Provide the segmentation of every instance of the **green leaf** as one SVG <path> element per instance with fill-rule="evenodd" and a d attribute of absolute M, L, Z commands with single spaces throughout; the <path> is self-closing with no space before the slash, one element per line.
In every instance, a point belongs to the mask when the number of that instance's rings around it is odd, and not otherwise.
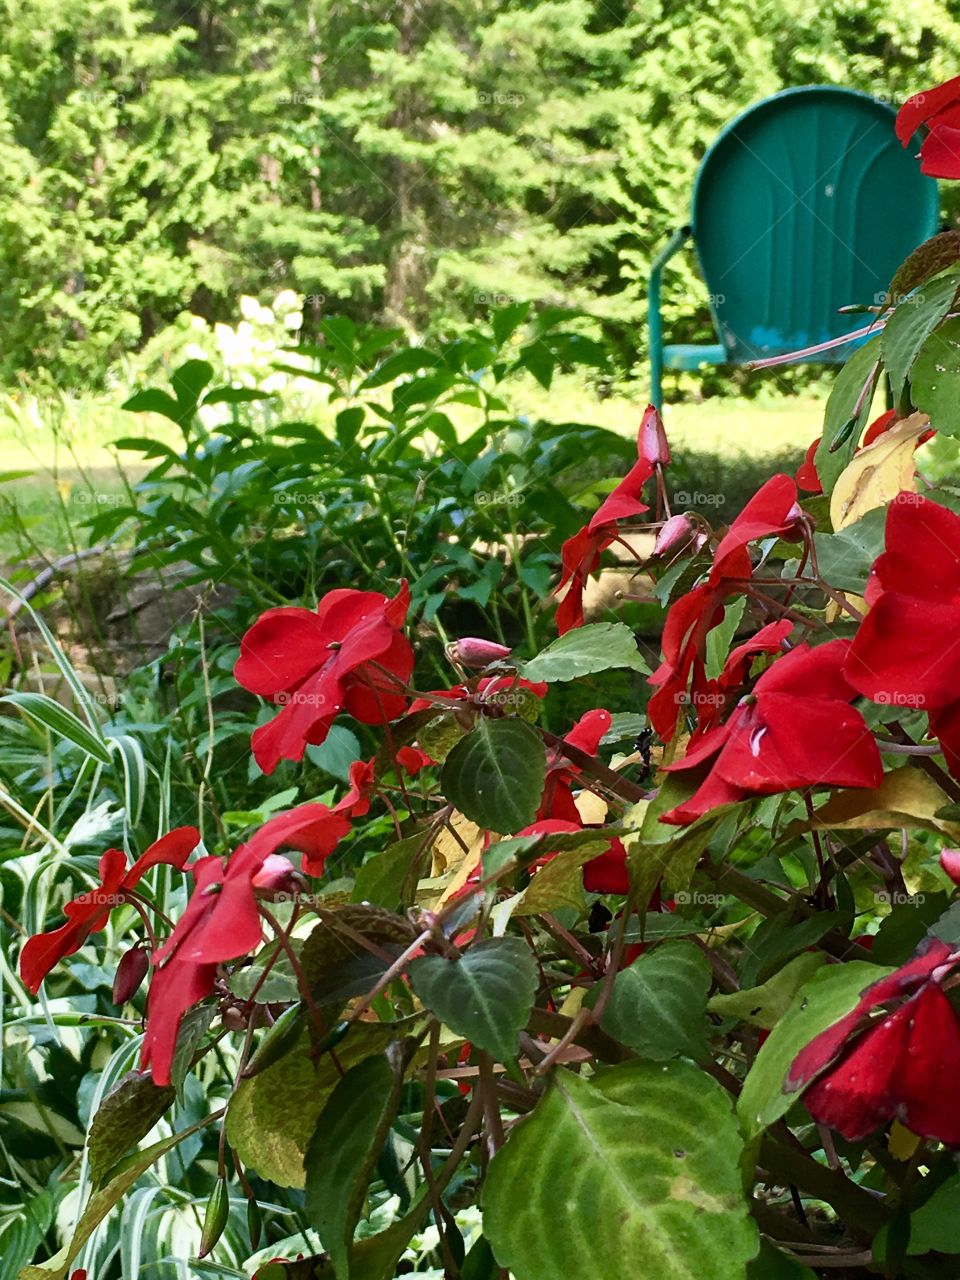
<path fill-rule="evenodd" d="M 127 411 L 136 412 L 154 412 L 160 414 L 179 425 L 181 420 L 181 406 L 173 397 L 159 389 L 146 389 L 135 393 L 123 402 L 121 408 Z"/>
<path fill-rule="evenodd" d="M 253 998 L 260 1003 L 284 1003 L 298 1000 L 300 996 L 299 986 L 286 949 L 277 941 L 261 949 L 251 963 L 234 971 L 228 979 L 229 988 L 236 995 L 246 1000 Z M 269 965 L 269 971 L 264 978 L 264 970 Z"/>
<path fill-rule="evenodd" d="M 737 1167 L 741 1144 L 727 1095 L 713 1080 L 689 1064 L 637 1062 L 602 1070 L 588 1080 L 565 1070 L 558 1071 L 536 1109 L 518 1124 L 491 1163 L 482 1198 L 484 1232 L 501 1266 L 509 1269 L 517 1280 L 567 1276 L 582 1280 L 606 1280 L 629 1273 L 664 1280 L 743 1280 L 747 1261 L 758 1251 L 757 1229 L 747 1212 Z"/>
<path fill-rule="evenodd" d="M 634 633 L 624 623 L 598 622 L 570 630 L 549 645 L 537 655 L 520 666 L 521 673 L 527 680 L 547 683 L 571 681 L 585 675 L 616 668 L 627 668 L 649 675 L 649 669 L 637 649 Z"/>
<path fill-rule="evenodd" d="M 546 758 L 544 746 L 536 731 L 523 721 L 515 718 L 491 719 L 483 716 L 472 731 L 451 750 L 441 770 L 441 790 L 455 807 L 478 826 L 502 834 L 512 834 L 534 822 L 546 777 Z"/>
<path fill-rule="evenodd" d="M 333 1091 L 318 1120 L 305 1155 L 307 1215 L 331 1256 L 337 1280 L 350 1280 L 349 1252 L 371 1177 L 397 1111 L 403 1080 L 402 1073 L 392 1069 L 385 1056 L 369 1057 L 349 1070 Z"/>
<path fill-rule="evenodd" d="M 511 937 L 485 940 L 471 947 L 458 959 L 450 960 L 437 956 L 422 957 L 412 962 L 409 972 L 410 985 L 418 999 L 447 1026 L 502 1062 L 509 1062 L 517 1056 L 519 1034 L 529 1017 L 537 987 L 537 968 L 529 948 L 523 940 Z"/>
<path fill-rule="evenodd" d="M 929 415 L 932 428 L 945 435 L 960 435 L 960 316 L 944 321 L 927 339 L 913 364 L 911 380 L 911 397 L 915 406 Z"/>
<path fill-rule="evenodd" d="M 666 943 L 641 956 L 616 976 L 609 1001 L 601 1018 L 601 1027 L 613 1037 L 648 1059 L 663 1060 L 678 1056 L 702 1059 L 707 1051 L 704 1028 L 711 977 L 710 964 L 703 952 L 692 942 L 677 941 Z M 595 989 L 584 1003 L 592 1007 L 599 995 L 599 989 Z"/>
<path fill-rule="evenodd" d="M 42 693 L 30 692 L 14 692 L 0 698 L 0 702 L 14 706 L 26 715 L 49 729 L 60 737 L 76 746 L 103 764 L 109 764 L 111 759 L 110 752 L 105 740 L 85 725 L 76 715 L 54 699 Z"/>
<path fill-rule="evenodd" d="M 708 1003 L 708 1009 L 725 1017 L 734 1017 L 757 1027 L 769 1030 L 793 1007 L 799 990 L 827 960 L 827 955 L 819 952 L 804 952 L 793 959 L 765 983 L 748 989 L 713 996 Z"/>
<path fill-rule="evenodd" d="M 891 382 L 895 400 L 899 397 L 919 351 L 948 311 L 956 296 L 960 278 L 955 270 L 944 276 L 927 282 L 922 289 L 903 299 L 889 318 L 883 331 L 881 343 L 886 371 Z"/>
<path fill-rule="evenodd" d="M 691 784 L 675 775 L 669 775 L 651 802 L 641 801 L 626 812 L 624 823 L 630 829 L 622 839 L 628 854 L 628 863 L 636 890 L 637 907 L 644 910 L 658 883 L 664 878 L 674 890 L 681 891 L 688 887 L 697 864 L 716 832 L 721 819 L 719 814 L 709 814 L 687 827 L 681 828 L 660 822 L 660 815 L 688 798 L 691 793 Z"/>
<path fill-rule="evenodd" d="M 835 533 L 815 533 L 814 538 L 819 570 L 824 580 L 841 591 L 850 591 L 862 596 L 874 560 L 883 550 L 887 510 L 882 506 L 869 511 L 858 520 Z"/>
<path fill-rule="evenodd" d="M 816 1036 L 851 1010 L 865 987 L 893 970 L 887 968 L 856 960 L 821 969 L 797 994 L 793 1008 L 779 1021 L 763 1044 L 745 1080 L 737 1105 L 741 1124 L 748 1139 L 759 1134 L 786 1113 L 797 1099 L 797 1094 L 784 1094 L 783 1085 L 788 1071 L 797 1054 Z"/>
<path fill-rule="evenodd" d="M 87 1141 L 87 1148 L 91 1178 L 94 1186 L 98 1185 L 132 1146 L 144 1137 L 172 1104 L 175 1097 L 174 1087 L 157 1087 L 150 1076 L 132 1072 L 120 1080 L 103 1101 L 90 1125 Z"/>
<path fill-rule="evenodd" d="M 284 1055 L 279 1061 L 253 1077 L 241 1081 L 231 1098 L 226 1117 L 227 1138 L 240 1160 L 262 1177 L 284 1187 L 304 1186 L 303 1158 L 326 1101 L 340 1078 L 337 1064 L 345 1070 L 382 1049 L 398 1034 L 394 1024 L 358 1023 L 337 1049 L 336 1062 L 326 1053 L 315 1064 L 310 1055 L 310 1040 L 306 1032 L 298 1049 Z"/>
<path fill-rule="evenodd" d="M 789 1257 L 778 1249 L 769 1240 L 762 1240 L 759 1256 L 751 1261 L 747 1269 L 747 1280 L 817 1280 L 815 1273 L 807 1267 Z"/>
<path fill-rule="evenodd" d="M 71 1264 L 99 1225 L 146 1171 L 164 1155 L 196 1131 L 199 1126 L 191 1126 L 135 1154 L 118 1166 L 115 1175 L 92 1194 L 78 1220 L 69 1244 L 46 1262 L 24 1268 L 20 1271 L 18 1280 L 65 1280 Z"/>
<path fill-rule="evenodd" d="M 734 640 L 738 628 L 742 620 L 746 605 L 746 596 L 725 607 L 723 621 L 708 633 L 706 648 L 706 673 L 709 679 L 716 679 L 720 674 Z"/>
<path fill-rule="evenodd" d="M 394 844 L 365 862 L 357 872 L 352 897 L 354 902 L 367 903 L 393 910 L 411 906 L 415 895 L 418 875 L 427 854 L 430 842 L 422 831 Z"/>
<path fill-rule="evenodd" d="M 815 465 L 825 493 L 831 492 L 837 479 L 852 457 L 871 412 L 876 373 L 875 367 L 881 356 L 881 335 L 877 334 L 862 346 L 856 349 L 841 369 L 834 384 L 826 406 L 822 439 L 815 456 Z M 830 451 L 839 440 L 839 447 Z"/>

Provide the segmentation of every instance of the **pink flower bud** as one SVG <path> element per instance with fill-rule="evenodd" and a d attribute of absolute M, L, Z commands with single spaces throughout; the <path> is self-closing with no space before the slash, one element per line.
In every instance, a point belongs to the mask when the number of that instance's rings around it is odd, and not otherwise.
<path fill-rule="evenodd" d="M 671 517 L 664 523 L 657 535 L 654 550 L 654 555 L 661 555 L 685 545 L 694 535 L 696 528 L 694 522 L 686 514 L 679 514 Z"/>
<path fill-rule="evenodd" d="M 941 867 L 954 883 L 960 886 L 960 849 L 953 848 L 942 850 L 939 857 Z"/>
<path fill-rule="evenodd" d="M 506 646 L 477 637 L 465 637 L 454 642 L 450 647 L 451 656 L 463 666 L 470 668 L 482 668 L 495 661 L 510 657 L 511 650 Z"/>
<path fill-rule="evenodd" d="M 281 854 L 274 853 L 267 856 L 251 881 L 254 890 L 264 896 L 281 892 L 292 892 L 297 882 L 297 874 L 289 859 Z"/>
<path fill-rule="evenodd" d="M 138 944 L 126 951 L 119 961 L 112 990 L 112 1002 L 117 1005 L 122 1005 L 132 998 L 140 986 L 149 968 L 149 957 L 146 948 Z"/>
<path fill-rule="evenodd" d="M 651 403 L 645 410 L 638 433 L 638 452 L 640 457 L 650 463 L 665 465 L 670 462 L 670 451 L 662 420 L 659 412 Z"/>

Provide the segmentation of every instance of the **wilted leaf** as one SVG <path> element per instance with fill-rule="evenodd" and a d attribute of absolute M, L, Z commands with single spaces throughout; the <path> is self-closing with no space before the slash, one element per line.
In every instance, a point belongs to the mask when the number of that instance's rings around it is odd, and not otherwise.
<path fill-rule="evenodd" d="M 106 1096 L 91 1123 L 88 1135 L 87 1146 L 91 1177 L 94 1185 L 98 1185 L 130 1148 L 144 1137 L 173 1103 L 176 1094 L 173 1087 L 157 1087 L 149 1074 L 131 1072 L 120 1080 L 115 1088 Z"/>
<path fill-rule="evenodd" d="M 871 444 L 860 450 L 837 479 L 831 499 L 830 511 L 834 529 L 838 531 L 860 519 L 867 511 L 884 506 L 904 491 L 916 491 L 915 447 L 917 439 L 931 426 L 926 414 L 916 413 L 895 424 Z"/>
<path fill-rule="evenodd" d="M 948 797 L 928 775 L 912 765 L 904 765 L 886 774 L 880 787 L 876 789 L 853 788 L 839 792 L 814 812 L 814 818 L 791 825 L 787 835 L 809 829 L 841 829 L 874 830 L 917 827 L 947 834 L 952 840 L 960 841 L 960 823 L 937 817 L 938 812 L 948 801 Z"/>

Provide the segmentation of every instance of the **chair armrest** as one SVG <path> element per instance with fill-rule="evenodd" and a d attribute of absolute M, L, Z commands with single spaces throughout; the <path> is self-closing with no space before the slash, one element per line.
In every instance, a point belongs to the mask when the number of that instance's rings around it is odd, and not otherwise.
<path fill-rule="evenodd" d="M 684 226 L 674 231 L 664 247 L 652 262 L 648 291 L 648 335 L 650 354 L 650 400 L 658 410 L 662 407 L 663 343 L 663 334 L 661 310 L 661 285 L 663 268 L 672 256 L 678 252 L 692 234 L 691 226 Z"/>

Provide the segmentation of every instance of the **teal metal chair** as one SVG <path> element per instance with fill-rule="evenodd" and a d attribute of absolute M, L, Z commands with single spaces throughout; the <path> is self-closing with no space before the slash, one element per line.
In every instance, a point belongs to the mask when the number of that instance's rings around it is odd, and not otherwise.
<path fill-rule="evenodd" d="M 877 303 L 903 258 L 938 229 L 939 205 L 937 183 L 919 172 L 919 137 L 903 149 L 894 134 L 895 110 L 868 95 L 829 85 L 785 90 L 747 109 L 722 131 L 701 162 L 694 184 L 690 225 L 675 232 L 652 266 L 648 296 L 652 402 L 661 406 L 663 369 L 696 370 L 704 366 L 739 365 L 820 344 L 864 326 L 864 315 L 838 313 L 844 305 Z M 663 345 L 661 286 L 664 265 L 690 239 L 694 241 L 718 337 L 716 344 Z M 847 344 L 798 360 L 832 364 L 845 360 L 853 347 Z"/>

